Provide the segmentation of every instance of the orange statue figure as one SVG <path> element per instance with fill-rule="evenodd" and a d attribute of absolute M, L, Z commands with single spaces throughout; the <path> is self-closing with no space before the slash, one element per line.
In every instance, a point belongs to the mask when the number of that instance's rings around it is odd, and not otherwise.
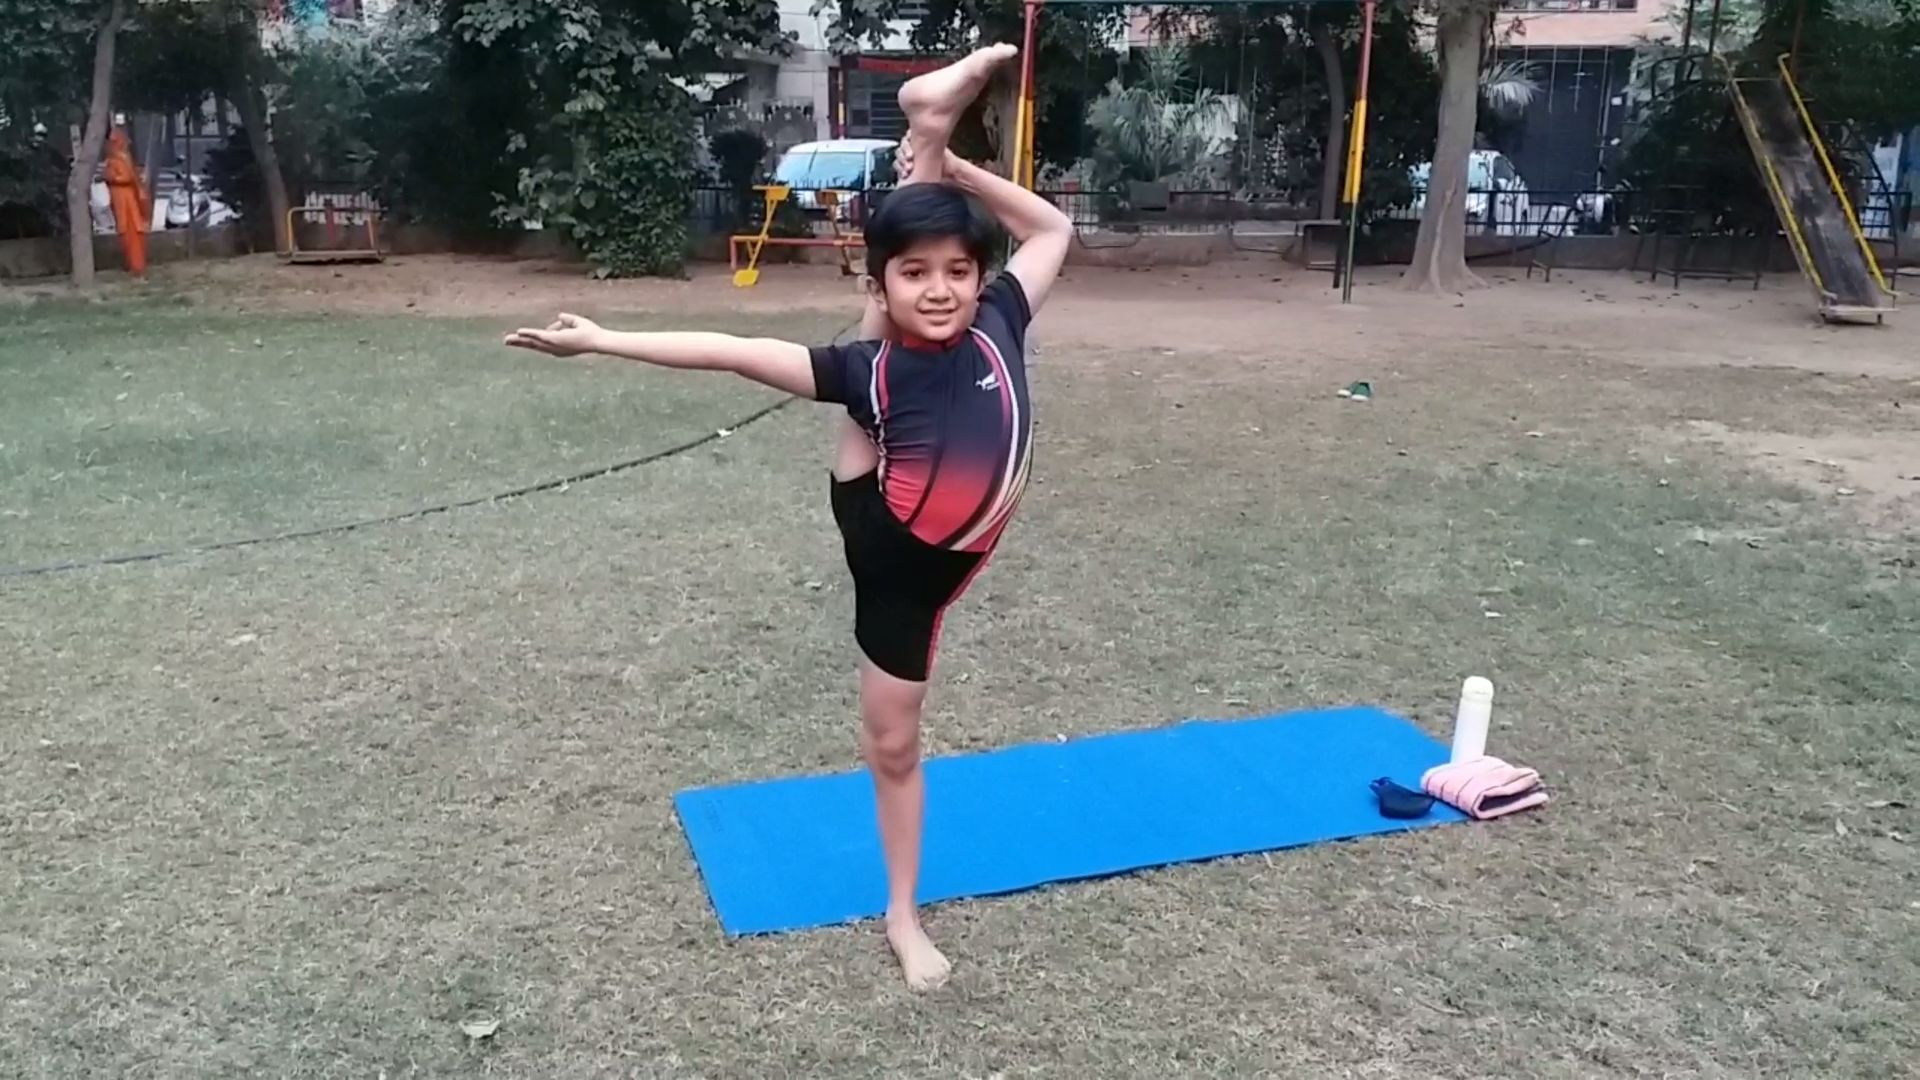
<path fill-rule="evenodd" d="M 110 133 L 104 165 L 104 177 L 109 190 L 110 203 L 128 271 L 135 276 L 144 276 L 147 265 L 146 236 L 150 203 L 143 178 L 133 160 L 130 143 L 124 129 L 116 127 Z"/>

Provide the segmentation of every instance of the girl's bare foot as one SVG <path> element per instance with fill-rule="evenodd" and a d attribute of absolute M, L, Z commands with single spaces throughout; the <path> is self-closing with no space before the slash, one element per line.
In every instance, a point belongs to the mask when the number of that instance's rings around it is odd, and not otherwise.
<path fill-rule="evenodd" d="M 909 80 L 900 88 L 898 100 L 912 130 L 921 135 L 920 141 L 938 140 L 941 149 L 964 111 L 984 89 L 995 67 L 1018 54 L 1018 46 L 1002 43 L 981 48 L 952 64 Z"/>
<path fill-rule="evenodd" d="M 887 915 L 886 932 L 888 942 L 898 961 L 909 988 L 917 992 L 936 990 L 947 981 L 951 971 L 950 963 L 925 934 L 915 913 L 909 912 L 903 916 Z"/>

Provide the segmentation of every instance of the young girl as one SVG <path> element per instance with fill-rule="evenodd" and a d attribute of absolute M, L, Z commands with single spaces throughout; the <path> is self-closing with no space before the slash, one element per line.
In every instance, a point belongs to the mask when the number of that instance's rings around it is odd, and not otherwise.
<path fill-rule="evenodd" d="M 899 95 L 911 128 L 900 154 L 904 184 L 883 201 L 866 226 L 868 297 L 861 342 L 821 347 L 711 333 L 619 333 L 566 313 L 546 329 L 520 329 L 505 343 L 558 356 L 598 353 L 670 367 L 729 371 L 796 395 L 845 407 L 834 464 L 831 502 L 854 583 L 863 755 L 873 778 L 888 885 L 886 936 L 911 988 L 929 990 L 945 982 L 951 966 L 922 929 L 916 902 L 925 794 L 919 729 L 943 615 L 988 560 L 1020 500 L 1027 478 L 1032 428 L 1024 354 L 1026 327 L 1058 276 L 1074 234 L 1071 223 L 1055 206 L 1017 185 L 957 158 L 946 149 L 954 123 L 1013 47 L 995 46 L 907 84 Z M 982 284 L 992 248 L 992 225 L 973 211 L 975 198 L 1018 244 L 1003 273 L 989 285 Z"/>

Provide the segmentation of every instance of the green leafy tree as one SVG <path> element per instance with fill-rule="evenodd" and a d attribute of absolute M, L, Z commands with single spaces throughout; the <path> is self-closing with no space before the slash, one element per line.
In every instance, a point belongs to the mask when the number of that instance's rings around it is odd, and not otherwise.
<path fill-rule="evenodd" d="M 0 108 L 0 208 L 9 208 L 21 231 L 30 233 L 55 228 L 62 217 L 64 178 L 72 153 L 71 126 L 86 117 L 89 69 L 96 35 L 102 24 L 102 5 L 88 0 L 0 0 Z"/>
<path fill-rule="evenodd" d="M 375 195 L 393 218 L 463 230 L 490 227 L 497 204 L 517 191 L 517 173 L 499 154 L 507 121 L 522 104 L 502 95 L 484 66 L 471 72 L 457 66 L 454 48 L 435 22 L 405 8 L 361 23 L 339 23 L 299 29 L 274 50 L 274 136 L 290 186 L 296 193 L 319 181 L 349 185 Z"/>
<path fill-rule="evenodd" d="M 1231 182 L 1238 188 L 1255 190 L 1320 188 L 1321 217 L 1332 217 L 1339 193 L 1348 118 L 1349 76 L 1342 41 L 1357 25 L 1352 4 L 1300 4 L 1161 9 L 1152 16 L 1151 28 L 1160 38 L 1191 41 L 1206 84 L 1224 87 L 1239 103 Z"/>
<path fill-rule="evenodd" d="M 1318 217 L 1335 217 L 1344 178 L 1353 82 L 1357 77 L 1361 44 L 1360 11 L 1355 4 L 1305 3 L 1292 5 L 1218 6 L 1204 9 L 1212 28 L 1199 47 L 1208 83 L 1234 87 L 1243 109 L 1236 184 L 1255 189 L 1274 187 L 1318 191 Z M 1415 22 L 1405 7 L 1389 6 L 1379 12 L 1374 33 L 1367 142 L 1363 173 L 1362 210 L 1367 216 L 1408 203 L 1411 196 L 1409 168 L 1430 158 L 1433 144 L 1432 105 L 1438 94 L 1437 78 Z"/>
<path fill-rule="evenodd" d="M 91 213 L 91 186 L 111 122 L 112 80 L 120 31 L 128 16 L 128 0 L 0 0 L 0 48 L 7 64 L 0 72 L 0 175 L 17 185 L 43 185 L 62 158 L 66 167 L 64 192 L 73 284 L 80 289 L 92 286 L 95 275 Z M 52 202 L 40 191 L 21 193 L 30 204 L 47 207 Z"/>
<path fill-rule="evenodd" d="M 630 96 L 624 99 L 640 107 L 607 110 L 597 115 L 591 128 L 593 153 L 580 156 L 574 169 L 565 173 L 533 171 L 524 174 L 520 197 L 556 223 L 569 230 L 603 276 L 672 276 L 681 274 L 685 258 L 688 179 L 694 154 L 693 123 L 684 93 L 668 86 L 656 90 L 651 106 Z"/>
<path fill-rule="evenodd" d="M 1716 53 L 1744 77 L 1776 78 L 1780 56 L 1794 51 L 1794 75 L 1826 137 L 1842 176 L 1856 183 L 1868 164 L 1863 142 L 1920 126 L 1920 81 L 1912 77 L 1920 58 L 1920 4 L 1912 0 L 1810 0 L 1803 6 L 1796 0 L 1728 0 Z M 1621 178 L 1639 190 L 1687 190 L 1713 202 L 1693 208 L 1716 216 L 1723 227 L 1770 232 L 1776 213 L 1757 173 L 1747 141 L 1735 117 L 1721 77 L 1724 68 L 1717 61 L 1692 65 L 1690 80 L 1675 77 L 1676 64 L 1648 65 L 1643 83 L 1646 121 L 1622 160 Z M 1696 13 L 1694 50 L 1705 49 L 1704 13 Z"/>
<path fill-rule="evenodd" d="M 739 127 L 716 132 L 708 141 L 708 155 L 713 163 L 717 182 L 727 190 L 730 201 L 727 211 L 730 216 L 727 227 L 737 230 L 746 226 L 759 200 L 752 187 L 766 175 L 769 142 L 757 132 Z M 790 203 L 782 203 L 782 209 L 797 211 Z"/>
<path fill-rule="evenodd" d="M 1415 19 L 1405 8 L 1391 7 L 1381 12 L 1377 21 L 1370 79 L 1367 144 L 1363 174 L 1362 217 L 1409 205 L 1413 197 L 1412 170 L 1417 165 L 1434 160 L 1436 133 L 1432 108 L 1440 93 L 1439 77 Z M 1347 50 L 1356 73 L 1358 41 L 1350 41 Z"/>
<path fill-rule="evenodd" d="M 1741 57 L 1741 67 L 1753 74 L 1773 74 L 1778 57 L 1798 48 L 1793 71 L 1804 93 L 1812 97 L 1823 120 L 1842 125 L 1870 138 L 1892 135 L 1920 125 L 1920 0 L 1803 0 L 1763 0 L 1752 42 Z"/>
<path fill-rule="evenodd" d="M 1090 154 L 1095 139 L 1087 123 L 1089 107 L 1117 72 L 1120 58 L 1109 45 L 1124 21 L 1125 7 L 1118 5 L 1072 5 L 1046 9 L 1041 16 L 1035 46 L 1035 151 L 1038 166 L 1067 168 Z M 910 35 L 913 47 L 921 53 L 954 56 L 985 43 L 1023 43 L 1024 6 L 1021 0 L 928 0 Z M 1010 174 L 1018 93 L 1018 63 L 1003 66 L 979 103 L 964 117 L 954 140 L 955 150 L 968 157 L 998 159 L 1003 174 Z M 891 24 L 900 18 L 901 0 L 816 0 L 815 13 L 832 12 L 835 42 L 845 49 L 874 44 L 888 38 Z"/>
<path fill-rule="evenodd" d="M 717 133 L 709 139 L 709 154 L 715 163 L 719 182 L 724 186 L 738 193 L 747 192 L 764 174 L 769 146 L 767 140 L 757 132 L 744 129 L 728 129 Z"/>
<path fill-rule="evenodd" d="M 553 222 L 569 230 L 602 276 L 677 273 L 685 261 L 685 224 L 696 164 L 690 103 L 672 77 L 715 70 L 746 53 L 770 54 L 785 50 L 775 0 L 445 0 L 440 9 L 443 24 L 465 49 L 487 52 L 499 61 L 496 74 L 513 80 L 530 106 L 505 130 L 502 149 L 519 170 L 516 197 L 500 209 L 503 220 Z"/>
<path fill-rule="evenodd" d="M 292 250 L 288 213 L 292 204 L 271 125 L 270 97 L 278 72 L 263 44 L 262 34 L 269 18 L 267 0 L 140 0 L 137 20 L 129 31 L 126 69 L 119 79 L 122 95 L 134 105 L 162 112 L 194 106 L 212 97 L 230 102 L 239 116 L 260 191 L 258 199 L 225 192 L 236 205 L 264 205 L 278 252 Z"/>
<path fill-rule="evenodd" d="M 1114 189 L 1130 181 L 1204 184 L 1227 150 L 1220 135 L 1229 114 L 1226 100 L 1212 89 L 1194 84 L 1188 53 L 1176 47 L 1160 47 L 1145 53 L 1138 76 L 1126 86 L 1117 78 L 1110 83 L 1107 92 L 1093 103 L 1088 121 L 1095 135 L 1091 158 L 1093 184 L 1104 190 Z"/>
<path fill-rule="evenodd" d="M 1319 5 L 1308 5 L 1298 15 L 1299 25 L 1304 26 L 1322 70 L 1322 92 L 1326 100 L 1322 123 L 1326 134 L 1321 144 L 1321 178 L 1319 192 L 1319 216 L 1323 219 L 1333 219 L 1339 208 L 1349 128 L 1350 98 L 1342 45 L 1356 36 L 1351 6 L 1330 15 Z"/>

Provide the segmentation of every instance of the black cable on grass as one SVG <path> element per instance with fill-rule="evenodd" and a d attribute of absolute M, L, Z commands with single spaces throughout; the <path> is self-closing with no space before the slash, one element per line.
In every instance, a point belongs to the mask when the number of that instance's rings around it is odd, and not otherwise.
<path fill-rule="evenodd" d="M 601 467 L 500 492 L 344 523 L 180 547 L 18 567 L 0 568 L 0 579 L 28 577 L 151 561 L 345 533 L 372 527 L 418 519 L 466 508 L 528 496 L 600 478 L 675 457 L 730 435 L 792 404 L 799 398 L 788 397 L 739 419 L 730 425 L 669 448 Z M 833 336 L 838 343 L 855 324 L 849 324 Z"/>
<path fill-rule="evenodd" d="M 0 569 L 0 579 L 34 576 L 158 560 L 350 532 L 366 528 L 417 519 L 466 508 L 523 497 L 606 476 L 675 457 L 725 437 L 780 410 L 798 399 L 791 396 L 746 416 L 731 425 L 670 448 L 606 466 L 505 491 L 354 521 L 278 533 L 158 550 L 118 554 L 96 558 Z"/>

